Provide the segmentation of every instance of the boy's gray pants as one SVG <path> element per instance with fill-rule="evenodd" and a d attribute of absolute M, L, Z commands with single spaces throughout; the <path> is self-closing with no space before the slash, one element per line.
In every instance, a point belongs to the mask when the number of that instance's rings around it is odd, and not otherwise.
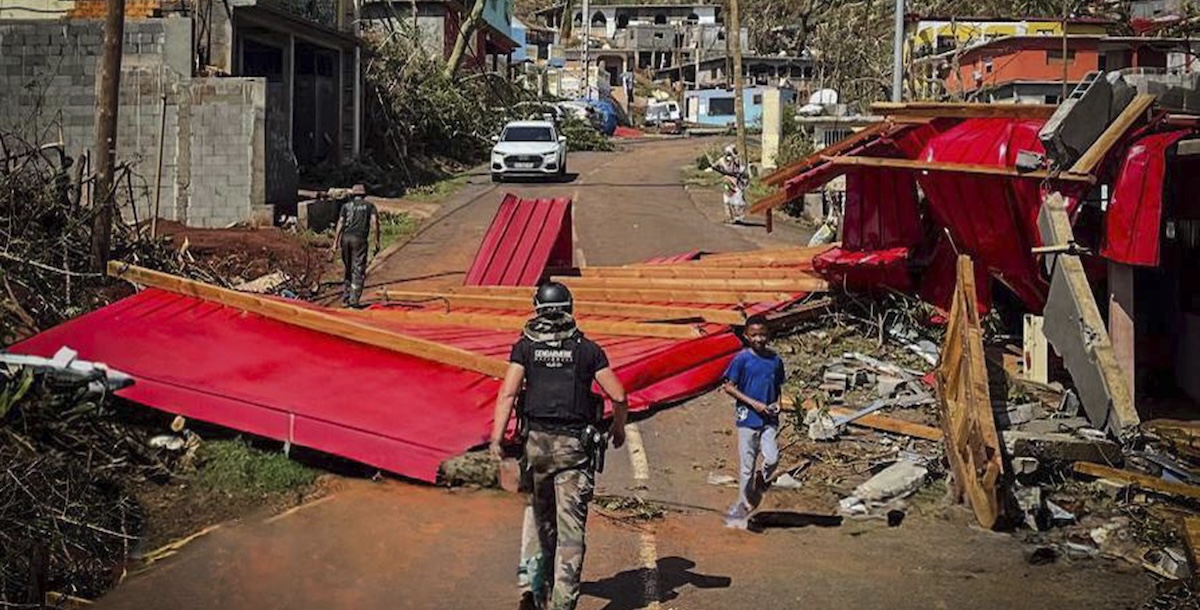
<path fill-rule="evenodd" d="M 737 501 L 730 510 L 730 514 L 736 516 L 745 516 L 756 507 L 761 497 L 761 489 L 756 489 L 756 480 L 755 473 L 758 457 L 761 453 L 763 460 L 762 473 L 764 481 L 769 480 L 778 464 L 778 448 L 777 441 L 778 425 L 767 425 L 760 429 L 737 427 L 739 463 L 739 495 Z"/>

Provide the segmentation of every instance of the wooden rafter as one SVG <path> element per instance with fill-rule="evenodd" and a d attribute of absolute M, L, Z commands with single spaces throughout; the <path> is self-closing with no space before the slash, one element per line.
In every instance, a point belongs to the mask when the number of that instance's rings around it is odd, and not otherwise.
<path fill-rule="evenodd" d="M 581 315 L 599 315 L 632 318 L 650 321 L 681 320 L 693 319 L 711 323 L 735 325 L 744 322 L 745 316 L 743 312 L 730 309 L 711 309 L 695 307 L 669 306 L 584 300 L 575 300 L 575 311 Z M 400 291 L 388 289 L 375 293 L 386 300 L 417 303 L 449 308 L 464 307 L 523 312 L 532 312 L 532 290 L 527 288 L 525 296 L 488 295 L 445 292 Z"/>
<path fill-rule="evenodd" d="M 882 135 L 892 126 L 885 122 L 877 122 L 867 126 L 844 139 L 808 156 L 801 160 L 789 164 L 767 175 L 761 179 L 762 183 L 771 186 L 780 186 L 791 178 L 822 162 L 825 156 L 839 155 L 861 144 L 870 139 Z"/>
<path fill-rule="evenodd" d="M 571 288 L 619 289 L 684 290 L 711 291 L 745 291 L 756 292 L 773 291 L 796 292 L 828 292 L 828 284 L 824 279 L 816 278 L 772 279 L 687 279 L 665 278 L 588 278 L 556 276 L 551 279 L 559 281 Z"/>
<path fill-rule="evenodd" d="M 504 315 L 489 313 L 418 311 L 376 309 L 356 311 L 353 315 L 380 321 L 389 321 L 420 325 L 450 325 L 502 331 L 518 331 L 525 327 L 527 317 L 515 315 Z M 703 335 L 697 326 L 690 324 L 651 323 L 580 319 L 577 324 L 585 333 L 605 335 L 664 338 L 673 339 L 690 339 Z"/>
<path fill-rule="evenodd" d="M 707 290 L 680 288 L 669 289 L 629 288 L 572 288 L 572 292 L 576 299 L 591 301 L 608 301 L 622 303 L 691 304 L 747 305 L 757 303 L 786 301 L 796 297 L 797 293 L 790 291 L 753 291 Z M 451 290 L 457 294 L 468 294 L 528 297 L 530 292 L 528 288 L 499 286 L 471 286 L 469 287 L 457 287 Z"/>
<path fill-rule="evenodd" d="M 1071 173 L 1078 174 L 1090 174 L 1094 172 L 1112 148 L 1129 130 L 1137 121 L 1145 117 L 1156 100 L 1156 96 L 1148 94 L 1138 94 L 1108 126 L 1100 136 L 1075 163 L 1071 168 Z"/>
<path fill-rule="evenodd" d="M 1053 174 L 1043 170 L 1023 172 L 1011 167 L 990 165 L 934 162 L 894 158 L 847 156 L 828 158 L 832 164 L 845 166 L 887 168 L 921 171 L 966 173 L 1033 179 L 1051 179 L 1063 181 L 1086 182 L 1094 182 L 1095 178 L 1089 175 L 1078 175 L 1070 173 Z"/>
<path fill-rule="evenodd" d="M 811 272 L 811 265 L 790 267 L 711 267 L 694 265 L 686 266 L 663 266 L 640 267 L 584 267 L 579 270 L 584 278 L 671 278 L 682 279 L 686 278 L 697 279 L 783 279 L 787 278 L 820 279 Z"/>
<path fill-rule="evenodd" d="M 1043 104 L 1001 104 L 967 103 L 911 102 L 906 103 L 886 102 L 876 102 L 871 105 L 871 109 L 875 114 L 915 117 L 938 118 L 1005 118 L 1028 119 L 1049 119 L 1058 106 Z"/>
<path fill-rule="evenodd" d="M 218 287 L 164 273 L 112 261 L 108 266 L 108 275 L 135 283 L 220 304 L 295 326 L 365 344 L 497 377 L 503 377 L 508 365 L 502 360 L 481 355 L 465 350 L 367 325 L 319 310 L 274 299 Z"/>

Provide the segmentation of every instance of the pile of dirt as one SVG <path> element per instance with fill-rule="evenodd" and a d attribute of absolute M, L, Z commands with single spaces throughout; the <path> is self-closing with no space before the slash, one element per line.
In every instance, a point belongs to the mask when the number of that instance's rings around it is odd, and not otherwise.
<path fill-rule="evenodd" d="M 329 268 L 331 260 L 329 250 L 331 243 L 326 235 L 297 234 L 275 227 L 249 228 L 207 229 L 188 227 L 176 222 L 163 221 L 159 223 L 160 231 L 170 245 L 184 257 L 209 269 L 219 285 L 233 286 L 276 272 L 282 272 L 287 279 L 280 289 L 288 289 L 302 297 L 314 294 L 323 275 Z"/>

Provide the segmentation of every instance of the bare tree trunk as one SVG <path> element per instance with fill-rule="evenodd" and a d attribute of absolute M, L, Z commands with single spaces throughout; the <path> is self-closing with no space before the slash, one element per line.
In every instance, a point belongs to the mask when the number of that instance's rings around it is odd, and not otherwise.
<path fill-rule="evenodd" d="M 744 87 L 740 30 L 739 0 L 729 0 L 729 31 L 727 37 L 732 53 L 732 68 L 734 84 L 736 137 L 739 157 L 748 163 L 746 136 L 744 97 Z"/>
<path fill-rule="evenodd" d="M 572 35 L 573 25 L 573 18 L 571 14 L 572 4 L 572 0 L 566 0 L 564 4 L 562 15 L 562 20 L 559 27 L 559 41 L 565 48 L 569 39 Z"/>
<path fill-rule="evenodd" d="M 466 48 L 476 31 L 478 22 L 481 18 L 487 0 L 475 0 L 470 12 L 460 27 L 454 47 L 445 69 L 446 78 L 452 78 L 457 71 L 465 54 Z"/>
<path fill-rule="evenodd" d="M 99 91 L 95 129 L 96 184 L 94 205 L 98 206 L 94 218 L 91 245 L 92 270 L 103 273 L 109 258 L 115 194 L 114 181 L 114 171 L 117 137 L 117 122 L 120 73 L 123 48 L 123 35 L 125 0 L 108 0 L 102 55 L 97 77 L 99 81 Z"/>

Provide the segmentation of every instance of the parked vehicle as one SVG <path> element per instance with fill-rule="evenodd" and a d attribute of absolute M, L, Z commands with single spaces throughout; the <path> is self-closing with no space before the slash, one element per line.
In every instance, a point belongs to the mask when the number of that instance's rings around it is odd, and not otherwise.
<path fill-rule="evenodd" d="M 659 125 L 670 122 L 677 123 L 682 120 L 681 110 L 678 103 L 674 101 L 653 101 L 648 104 L 645 112 L 644 121 L 646 125 Z"/>
<path fill-rule="evenodd" d="M 493 181 L 499 182 L 509 177 L 566 176 L 568 140 L 559 133 L 554 122 L 545 120 L 540 121 L 514 121 L 507 124 L 500 135 L 493 137 L 494 144 L 491 155 L 491 175 Z"/>

